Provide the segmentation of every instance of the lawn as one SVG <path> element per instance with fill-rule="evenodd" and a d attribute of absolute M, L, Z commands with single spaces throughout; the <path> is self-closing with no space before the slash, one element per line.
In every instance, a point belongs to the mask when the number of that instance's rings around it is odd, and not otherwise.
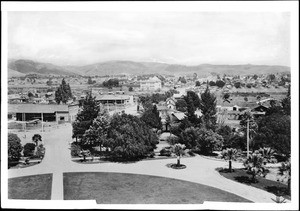
<path fill-rule="evenodd" d="M 276 195 L 279 195 L 285 198 L 290 200 L 291 199 L 290 194 L 288 194 L 288 186 L 282 183 L 266 179 L 262 177 L 258 176 L 257 177 L 258 182 L 257 183 L 253 183 L 251 179 L 252 176 L 248 174 L 247 173 L 244 169 L 234 169 L 234 172 L 228 173 L 230 172 L 226 171 L 228 169 L 217 169 L 219 173 L 223 176 L 228 179 L 258 188 L 267 191 Z"/>
<path fill-rule="evenodd" d="M 201 204 L 205 201 L 234 202 L 252 202 L 248 200 L 228 192 L 223 191 L 219 189 L 208 186 L 190 182 L 162 177 L 134 174 L 111 173 L 97 172 L 82 172 L 78 173 L 64 173 L 63 177 L 64 185 L 64 200 L 95 200 L 99 204 L 188 204 Z"/>
<path fill-rule="evenodd" d="M 41 175 L 27 176 L 22 177 L 12 178 L 8 179 L 8 199 L 17 199 L 38 200 L 49 200 L 51 199 L 52 179 L 52 174 L 45 174 Z"/>

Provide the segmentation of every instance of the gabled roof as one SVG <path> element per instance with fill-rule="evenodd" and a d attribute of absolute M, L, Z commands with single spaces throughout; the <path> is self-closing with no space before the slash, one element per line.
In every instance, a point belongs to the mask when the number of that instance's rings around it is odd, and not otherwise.
<path fill-rule="evenodd" d="M 183 120 L 186 116 L 183 112 L 175 112 L 171 114 L 174 116 L 179 120 Z"/>

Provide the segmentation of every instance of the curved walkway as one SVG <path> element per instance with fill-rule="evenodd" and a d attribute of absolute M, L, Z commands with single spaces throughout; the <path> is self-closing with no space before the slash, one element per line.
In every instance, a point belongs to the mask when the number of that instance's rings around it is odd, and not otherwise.
<path fill-rule="evenodd" d="M 204 158 L 198 155 L 194 157 L 186 158 L 181 159 L 181 163 L 185 164 L 187 168 L 180 170 L 169 168 L 166 165 L 170 163 L 175 163 L 177 160 L 164 159 L 166 160 L 148 160 L 131 163 L 112 163 L 90 164 L 79 164 L 72 161 L 69 148 L 69 144 L 72 140 L 72 126 L 69 124 L 65 125 L 61 125 L 60 128 L 56 129 L 51 132 L 44 132 L 42 135 L 46 150 L 45 156 L 43 160 L 40 164 L 31 167 L 19 169 L 8 169 L 8 178 L 32 175 L 38 174 L 53 173 L 52 192 L 51 200 L 63 200 L 63 172 L 110 172 L 127 173 L 151 175 L 179 179 L 211 186 L 237 195 L 252 201 L 255 202 L 270 202 L 274 203 L 275 196 L 269 192 L 226 179 L 218 173 L 215 169 L 221 167 L 227 167 L 227 163 L 222 161 L 212 160 Z M 233 167 L 237 168 L 243 165 L 239 163 L 233 163 Z"/>

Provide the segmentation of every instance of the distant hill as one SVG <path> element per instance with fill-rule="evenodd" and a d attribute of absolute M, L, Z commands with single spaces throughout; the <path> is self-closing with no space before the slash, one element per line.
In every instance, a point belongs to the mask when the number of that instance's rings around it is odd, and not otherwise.
<path fill-rule="evenodd" d="M 281 72 L 290 72 L 290 67 L 284 66 L 255 65 L 248 64 L 244 65 L 219 65 L 205 64 L 193 66 L 182 65 L 151 62 L 116 61 L 111 61 L 82 66 L 59 66 L 48 63 L 42 63 L 29 60 L 11 60 L 8 65 L 9 71 L 13 70 L 14 71 L 25 74 L 33 73 L 40 74 L 69 75 L 75 74 L 89 76 L 100 75 L 132 74 L 130 75 L 153 74 L 157 74 L 180 75 L 197 73 L 198 76 L 207 76 L 211 74 L 241 75 L 250 74 L 267 74 Z"/>
<path fill-rule="evenodd" d="M 59 66 L 54 65 L 49 63 L 41 63 L 30 60 L 26 60 L 20 59 L 22 60 L 12 60 L 8 62 L 8 68 L 17 72 L 22 73 L 25 75 L 28 74 L 44 74 L 63 75 L 70 75 L 74 74 L 74 73 L 67 71 L 63 68 Z"/>

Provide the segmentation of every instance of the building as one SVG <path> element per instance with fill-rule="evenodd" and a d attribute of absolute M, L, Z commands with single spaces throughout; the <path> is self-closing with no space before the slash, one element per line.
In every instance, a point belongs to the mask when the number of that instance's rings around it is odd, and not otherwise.
<path fill-rule="evenodd" d="M 36 119 L 46 122 L 55 122 L 53 121 L 60 122 L 65 122 L 69 121 L 69 114 L 68 105 L 45 104 L 44 104 L 8 104 L 8 117 L 9 119 L 14 117 L 18 121 L 27 121 L 38 120 Z"/>
<path fill-rule="evenodd" d="M 140 89 L 143 90 L 153 90 L 151 91 L 161 89 L 162 85 L 161 87 L 161 80 L 157 77 L 155 76 L 147 80 L 141 81 L 140 82 Z"/>
<path fill-rule="evenodd" d="M 121 105 L 126 105 L 130 103 L 131 101 L 131 97 L 128 95 L 119 95 L 110 94 L 106 95 L 98 95 L 95 100 L 102 104 Z M 133 99 L 132 100 L 133 102 Z"/>

